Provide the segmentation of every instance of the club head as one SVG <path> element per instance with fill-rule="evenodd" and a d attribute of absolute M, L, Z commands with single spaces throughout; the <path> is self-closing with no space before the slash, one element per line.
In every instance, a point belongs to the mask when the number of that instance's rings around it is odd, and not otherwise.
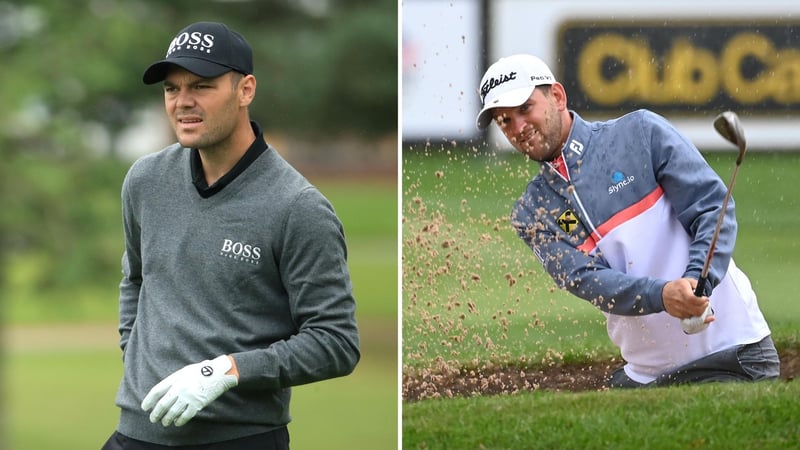
<path fill-rule="evenodd" d="M 732 111 L 726 111 L 719 114 L 714 121 L 714 127 L 721 136 L 738 147 L 739 153 L 736 163 L 738 165 L 742 163 L 746 149 L 746 141 L 743 129 L 737 114 Z"/>

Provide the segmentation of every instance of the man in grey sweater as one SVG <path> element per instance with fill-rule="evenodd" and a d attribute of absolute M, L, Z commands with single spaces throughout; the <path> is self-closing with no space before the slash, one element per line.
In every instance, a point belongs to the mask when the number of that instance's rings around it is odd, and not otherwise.
<path fill-rule="evenodd" d="M 151 65 L 142 76 L 145 84 L 163 83 L 166 112 L 179 141 L 157 153 L 141 157 L 130 169 L 121 188 L 125 243 L 120 290 L 120 340 L 125 370 L 115 403 L 122 409 L 118 427 L 102 449 L 161 449 L 174 447 L 198 449 L 288 449 L 290 387 L 350 374 L 361 357 L 343 228 L 328 200 L 264 141 L 260 126 L 249 119 L 248 108 L 256 92 L 251 49 L 243 37 L 222 24 L 203 22 L 187 26 L 171 41 L 166 58 Z"/>

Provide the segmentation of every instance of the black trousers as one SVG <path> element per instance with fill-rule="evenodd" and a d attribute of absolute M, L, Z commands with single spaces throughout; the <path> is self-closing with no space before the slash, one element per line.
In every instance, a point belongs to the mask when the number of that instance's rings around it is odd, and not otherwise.
<path fill-rule="evenodd" d="M 181 446 L 167 446 L 145 442 L 130 438 L 115 431 L 100 450 L 289 450 L 289 434 L 286 426 L 272 431 L 242 438 L 214 443 L 197 445 Z"/>
<path fill-rule="evenodd" d="M 770 335 L 758 342 L 736 346 L 716 352 L 661 375 L 651 383 L 645 384 L 639 383 L 628 377 L 623 368 L 618 369 L 609 377 L 609 388 L 632 388 L 650 386 L 666 386 L 693 383 L 737 381 L 756 381 L 777 379 L 780 374 L 780 362 L 778 354 Z"/>

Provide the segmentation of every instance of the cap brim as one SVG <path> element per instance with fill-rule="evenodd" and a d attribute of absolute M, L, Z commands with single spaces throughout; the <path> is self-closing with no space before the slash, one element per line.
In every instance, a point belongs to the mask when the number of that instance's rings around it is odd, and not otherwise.
<path fill-rule="evenodd" d="M 492 109 L 499 107 L 514 107 L 525 103 L 530 97 L 536 86 L 526 86 L 526 87 L 515 89 L 502 94 L 497 97 L 490 100 L 479 113 L 476 120 L 476 125 L 479 130 L 483 130 L 488 127 L 492 120 Z"/>
<path fill-rule="evenodd" d="M 144 73 L 142 79 L 145 84 L 153 84 L 165 80 L 170 65 L 175 65 L 204 78 L 214 78 L 232 70 L 233 68 L 201 59 L 191 57 L 174 57 L 159 61 L 149 66 Z"/>

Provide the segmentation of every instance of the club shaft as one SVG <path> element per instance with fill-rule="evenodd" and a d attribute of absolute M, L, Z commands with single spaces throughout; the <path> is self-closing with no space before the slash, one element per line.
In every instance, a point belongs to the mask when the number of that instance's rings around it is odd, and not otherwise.
<path fill-rule="evenodd" d="M 695 296 L 699 297 L 705 295 L 705 285 L 716 245 L 726 213 L 728 205 L 740 166 L 742 161 L 738 159 L 731 176 L 716 225 L 702 271 L 695 290 Z"/>

